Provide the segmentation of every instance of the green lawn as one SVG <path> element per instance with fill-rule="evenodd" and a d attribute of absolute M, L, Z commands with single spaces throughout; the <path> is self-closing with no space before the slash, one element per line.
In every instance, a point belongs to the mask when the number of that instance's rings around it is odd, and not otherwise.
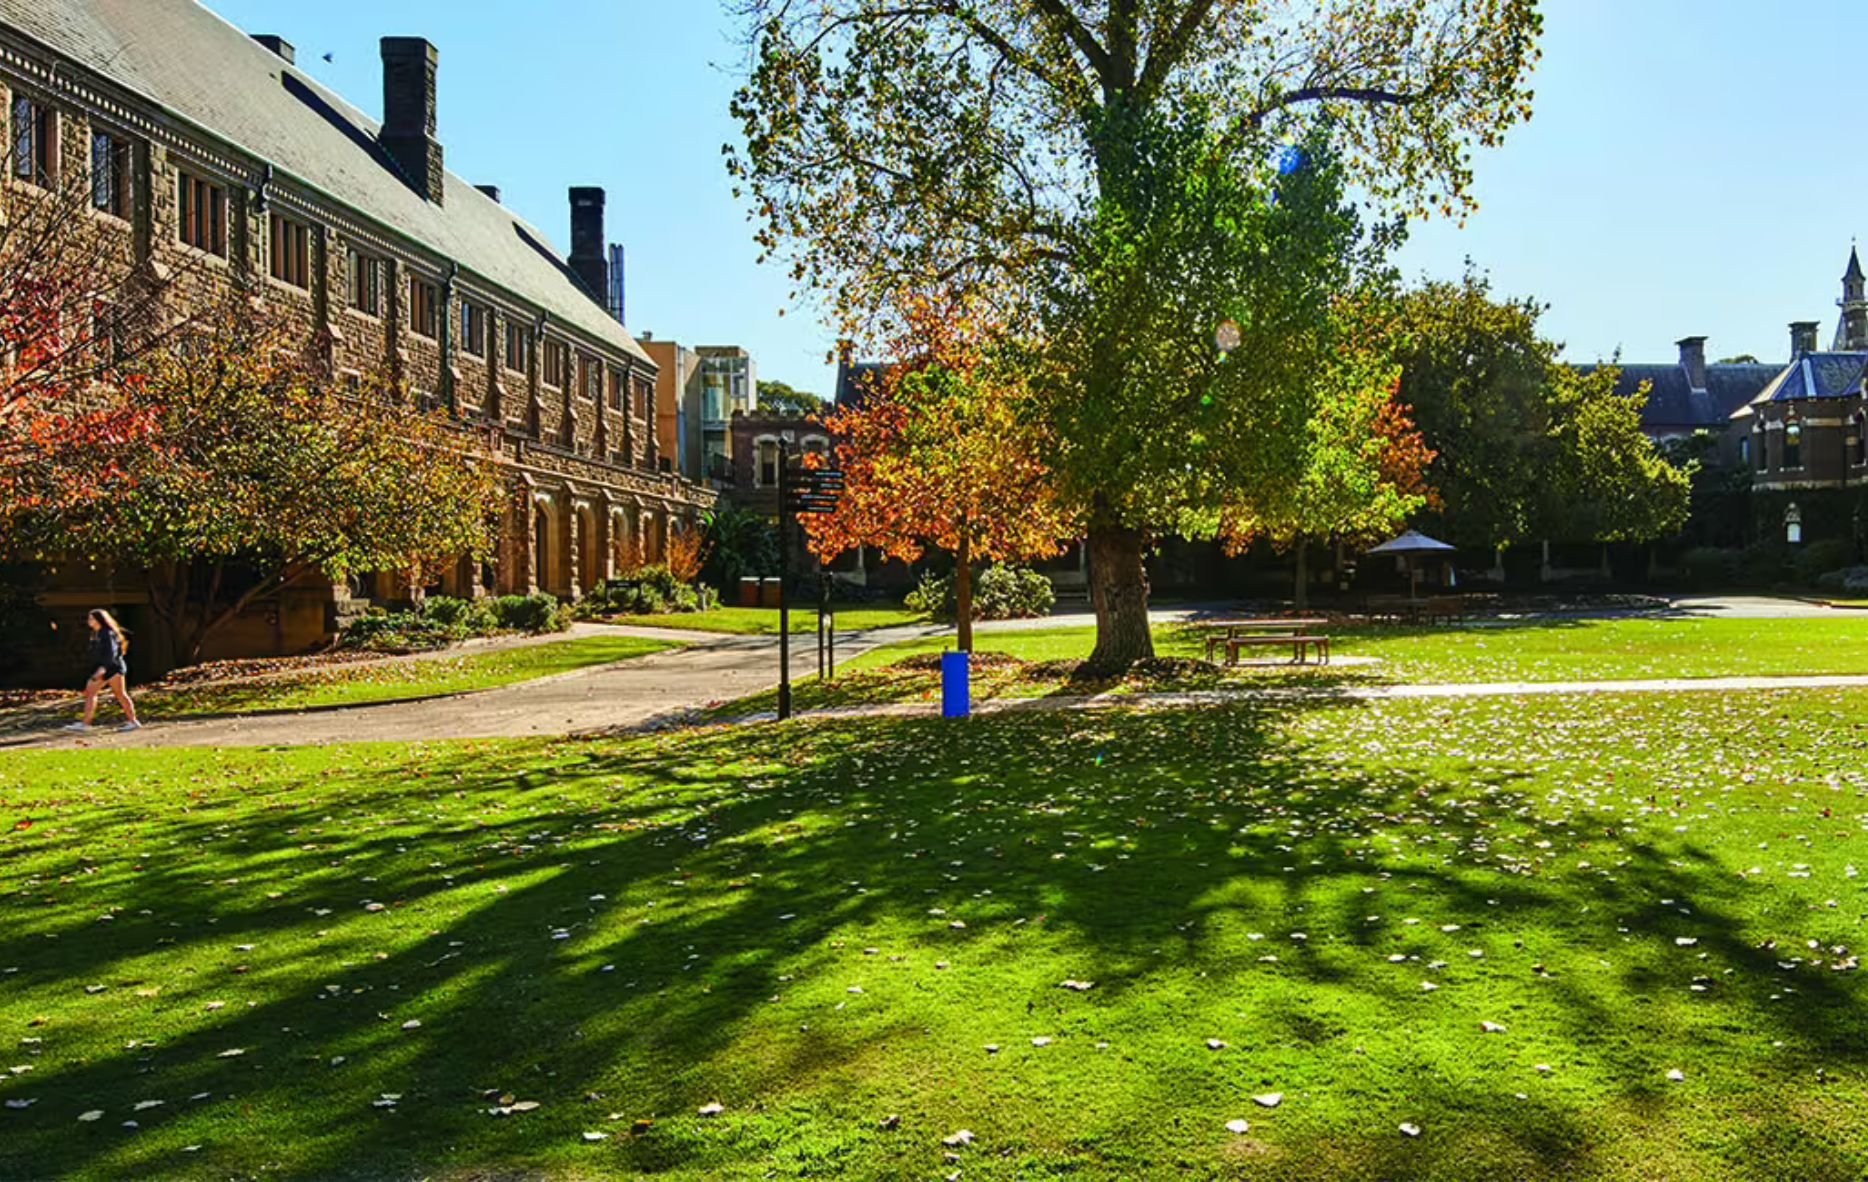
<path fill-rule="evenodd" d="M 721 729 L 645 739 L 283 750 L 0 753 L 0 963 L 1 1177 L 583 1178 L 896 1177 L 1032 1178 L 1853 1179 L 1868 1171 L 1868 984 L 1854 965 L 1868 903 L 1868 779 L 1861 770 L 1868 692 L 1407 702 L 1011 716 L 960 723 L 879 719 Z"/>
<path fill-rule="evenodd" d="M 1833 619 L 1638 619 L 1531 622 L 1435 628 L 1329 628 L 1335 656 L 1376 658 L 1380 666 L 1343 665 L 1337 672 L 1386 681 L 1425 682 L 1593 680 L 1615 678 L 1694 677 L 1743 674 L 1868 673 L 1868 616 Z M 1089 655 L 1095 630 L 1084 627 L 977 633 L 976 649 L 1008 653 L 1028 661 L 1079 660 Z M 949 635 L 874 649 L 848 664 L 852 670 L 876 668 L 917 653 L 938 652 L 953 645 Z M 1204 647 L 1196 630 L 1171 625 L 1156 627 L 1157 652 L 1164 657 L 1200 657 Z"/>
<path fill-rule="evenodd" d="M 776 609 L 733 607 L 721 607 L 705 612 L 611 617 L 611 623 L 725 634 L 752 635 L 778 635 L 780 614 Z M 839 634 L 924 623 L 926 617 L 898 606 L 835 606 L 835 623 Z M 791 629 L 793 633 L 814 633 L 817 626 L 816 606 L 814 602 L 791 609 Z"/>
<path fill-rule="evenodd" d="M 386 663 L 330 666 L 314 672 L 232 683 L 153 688 L 136 694 L 139 715 L 150 720 L 175 719 L 208 715 L 273 713 L 439 697 L 492 688 L 642 656 L 676 647 L 668 642 L 621 636 L 590 636 L 499 651 Z M 114 720 L 116 708 L 106 700 L 100 711 L 100 720 Z"/>

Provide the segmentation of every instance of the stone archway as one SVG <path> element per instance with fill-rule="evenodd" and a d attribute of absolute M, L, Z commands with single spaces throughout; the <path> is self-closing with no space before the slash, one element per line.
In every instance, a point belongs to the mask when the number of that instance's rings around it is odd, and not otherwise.
<path fill-rule="evenodd" d="M 599 544 L 598 523 L 597 516 L 589 502 L 580 501 L 573 506 L 571 514 L 577 522 L 579 535 L 577 581 L 580 592 L 586 596 L 599 588 L 603 581 L 603 554 Z"/>
<path fill-rule="evenodd" d="M 555 537 L 547 501 L 542 498 L 534 503 L 532 550 L 533 565 L 532 578 L 536 590 L 548 591 L 553 589 Z"/>

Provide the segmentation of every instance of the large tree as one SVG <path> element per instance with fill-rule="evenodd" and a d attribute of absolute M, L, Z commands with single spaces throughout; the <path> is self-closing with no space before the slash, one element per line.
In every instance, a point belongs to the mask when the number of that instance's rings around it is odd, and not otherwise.
<path fill-rule="evenodd" d="M 1538 331 L 1543 306 L 1529 299 L 1496 299 L 1483 275 L 1469 273 L 1459 281 L 1429 282 L 1399 297 L 1395 351 L 1402 368 L 1401 397 L 1413 410 L 1423 436 L 1435 453 L 1428 475 L 1443 501 L 1435 531 L 1462 545 L 1495 549 L 1537 539 L 1585 542 L 1646 541 L 1674 532 L 1684 523 L 1689 505 L 1689 472 L 1670 464 L 1640 428 L 1645 386 L 1626 396 L 1615 393 L 1619 370 L 1609 365 L 1580 371 L 1559 360 L 1560 346 Z"/>
<path fill-rule="evenodd" d="M 1466 205 L 1472 149 L 1494 143 L 1529 111 L 1528 79 L 1542 22 L 1533 0 L 1354 0 L 1314 6 L 1228 0 L 745 0 L 753 45 L 749 79 L 733 104 L 746 133 L 730 164 L 751 190 L 764 249 L 790 255 L 799 284 L 829 294 L 842 333 L 867 340 L 885 331 L 900 292 L 936 288 L 989 294 L 1010 334 L 1035 352 L 1036 387 L 1056 428 L 1060 480 L 1087 516 L 1100 662 L 1116 664 L 1151 652 L 1141 558 L 1149 535 L 1191 508 L 1213 508 L 1231 470 L 1260 475 L 1286 461 L 1265 455 L 1309 419 L 1316 395 L 1303 371 L 1319 346 L 1316 288 L 1340 282 L 1346 240 L 1331 189 L 1345 182 L 1393 214 Z M 1320 168 L 1321 189 L 1280 198 L 1321 218 L 1315 228 L 1270 214 L 1278 146 L 1312 139 L 1325 127 L 1345 175 Z M 1221 363 L 1213 346 L 1215 330 L 1230 319 L 1248 344 Z M 1288 265 L 1249 267 L 1275 253 Z"/>

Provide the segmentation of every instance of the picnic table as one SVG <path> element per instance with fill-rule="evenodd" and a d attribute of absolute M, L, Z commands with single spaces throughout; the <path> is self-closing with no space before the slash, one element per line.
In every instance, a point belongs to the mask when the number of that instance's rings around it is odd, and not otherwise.
<path fill-rule="evenodd" d="M 1242 650 L 1254 647 L 1292 647 L 1292 664 L 1305 664 L 1309 652 L 1315 652 L 1318 663 L 1327 665 L 1330 654 L 1329 637 L 1318 631 L 1330 622 L 1322 618 L 1230 618 L 1196 621 L 1194 626 L 1205 633 L 1205 658 L 1212 662 L 1216 649 L 1225 648 L 1227 666 L 1237 665 Z"/>
<path fill-rule="evenodd" d="M 1465 602 L 1459 595 L 1430 597 L 1422 599 L 1393 596 L 1368 596 L 1364 604 L 1364 613 L 1372 623 L 1414 624 L 1463 623 L 1466 616 Z"/>

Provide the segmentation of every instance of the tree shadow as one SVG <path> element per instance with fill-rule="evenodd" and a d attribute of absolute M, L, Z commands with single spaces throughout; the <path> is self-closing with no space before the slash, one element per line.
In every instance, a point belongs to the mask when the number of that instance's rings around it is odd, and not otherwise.
<path fill-rule="evenodd" d="M 364 747 L 345 774 L 258 775 L 244 786 L 203 788 L 175 815 L 152 818 L 140 797 L 99 795 L 53 832 L 0 845 L 5 897 L 34 902 L 9 918 L 4 986 L 27 1006 L 101 982 L 100 1012 L 19 1033 L 44 1039 L 30 1120 L 8 1121 L 0 1175 L 113 1177 L 277 1171 L 296 1177 L 489 1176 L 576 1161 L 581 1130 L 609 1133 L 590 1159 L 603 1172 L 926 1171 L 928 1127 L 953 1105 L 920 1095 L 913 1060 L 1007 1111 L 977 1113 L 1049 1161 L 1124 1171 L 1119 1147 L 1162 1142 L 1161 1113 L 1229 1092 L 1189 1029 L 1185 1064 L 1146 1041 L 1177 990 L 1206 1013 L 1202 979 L 1259 990 L 1251 1027 L 1272 1061 L 1341 1053 L 1368 1008 L 1435 1027 L 1421 977 L 1484 984 L 1480 969 L 1422 967 L 1449 952 L 1445 920 L 1499 968 L 1534 981 L 1542 1036 L 1588 1049 L 1607 1100 L 1637 1111 L 1665 1093 L 1663 1052 L 1707 1019 L 1669 1004 L 1631 1011 L 1628 999 L 1684 991 L 1676 936 L 1719 968 L 1707 1006 L 1732 1005 L 1786 1043 L 1781 1071 L 1860 1068 L 1868 1058 L 1859 992 L 1846 974 L 1797 971 L 1795 1002 L 1773 1008 L 1750 997 L 1785 972 L 1747 929 L 1745 887 L 1709 850 L 1620 841 L 1613 876 L 1559 868 L 1531 852 L 1550 826 L 1521 770 L 1382 759 L 1362 764 L 1292 724 L 1350 703 L 1284 702 L 1193 711 L 1013 715 L 958 725 L 907 719 L 745 727 L 623 741 L 461 745 L 402 754 Z M 1426 1047 L 1393 1042 L 1381 1086 L 1412 1078 L 1405 1102 L 1458 1123 L 1429 1150 L 1302 1124 L 1285 1176 L 1404 1176 L 1481 1151 L 1513 1177 L 1556 1177 L 1595 1165 L 1598 1140 L 1571 1102 L 1514 1099 Z M 1097 1067 L 1133 1099 L 1085 1146 L 1021 1124 L 1018 1106 L 1049 1110 L 1081 1080 L 1018 1044 L 1052 1029 L 1070 1047 L 1097 1037 L 1141 1045 L 1141 1065 Z M 1561 962 L 1553 933 L 1619 949 L 1612 969 L 1586 972 Z M 98 1045 L 109 1006 L 129 1007 L 161 1037 Z M 60 882 L 121 901 L 114 919 L 77 921 Z M 116 1127 L 144 1096 L 166 1100 L 131 1138 Z M 897 1109 L 916 1117 L 920 1138 L 892 1137 L 874 1121 Z M 1620 818 L 1578 806 L 1562 826 L 1589 832 Z M 1845 1160 L 1806 1149 L 1811 1178 Z M 1095 983 L 1081 997 L 1057 986 L 1066 973 Z M 514 1100 L 540 1100 L 539 1111 L 490 1116 Z M 995 1081 L 1003 1063 L 1030 1075 L 1019 1087 Z M 96 1129 L 73 1122 L 91 1108 L 110 1110 Z M 289 1129 L 289 1145 L 253 1143 Z M 178 1160 L 178 1137 L 203 1147 Z"/>

